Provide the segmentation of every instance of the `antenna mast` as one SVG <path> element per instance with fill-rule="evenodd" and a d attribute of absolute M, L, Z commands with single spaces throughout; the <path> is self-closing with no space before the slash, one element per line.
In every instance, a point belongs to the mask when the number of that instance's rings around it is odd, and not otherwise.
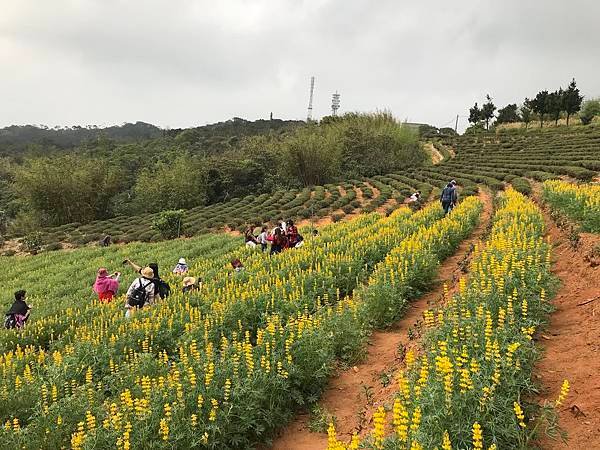
<path fill-rule="evenodd" d="M 331 108 L 332 112 L 332 116 L 337 116 L 337 110 L 339 109 L 340 105 L 340 95 L 336 90 L 336 93 L 332 94 L 332 103 Z"/>
<path fill-rule="evenodd" d="M 311 75 L 310 91 L 308 108 L 307 121 L 308 122 L 312 121 L 313 100 L 314 89 L 315 77 Z"/>

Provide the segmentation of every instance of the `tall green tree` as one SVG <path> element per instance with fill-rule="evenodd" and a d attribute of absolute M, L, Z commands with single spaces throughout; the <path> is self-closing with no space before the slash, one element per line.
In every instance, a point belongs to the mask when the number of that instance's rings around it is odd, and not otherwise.
<path fill-rule="evenodd" d="M 535 98 L 530 101 L 531 106 L 533 111 L 538 115 L 540 122 L 540 128 L 542 128 L 545 116 L 549 110 L 549 94 L 547 90 L 543 90 L 538 93 Z"/>
<path fill-rule="evenodd" d="M 496 109 L 496 107 L 493 103 L 492 99 L 488 93 L 486 96 L 486 103 L 482 106 L 481 111 L 481 115 L 482 119 L 485 123 L 486 127 L 486 130 L 489 130 L 489 125 L 491 121 L 494 117 L 494 113 Z"/>
<path fill-rule="evenodd" d="M 192 208 L 206 203 L 206 173 L 199 159 L 187 154 L 181 154 L 170 162 L 159 161 L 153 167 L 142 170 L 134 186 L 135 200 L 135 205 L 141 212 L 155 212 L 165 210 L 172 210 Z"/>
<path fill-rule="evenodd" d="M 555 126 L 558 126 L 558 121 L 563 110 L 564 93 L 561 87 L 559 90 L 548 94 L 547 102 L 548 104 L 548 112 L 550 116 L 555 122 Z"/>
<path fill-rule="evenodd" d="M 509 104 L 502 108 L 498 109 L 498 115 L 496 121 L 498 124 L 519 122 L 521 119 L 518 112 L 518 108 L 516 104 Z"/>
<path fill-rule="evenodd" d="M 83 223 L 98 219 L 103 219 L 111 216 L 111 198 L 122 189 L 122 179 L 120 169 L 114 167 L 105 160 L 93 159 L 72 154 L 51 158 L 35 158 L 27 160 L 24 165 L 16 168 L 14 187 L 41 224 L 46 225 L 58 225 L 74 222 Z"/>
<path fill-rule="evenodd" d="M 579 114 L 580 119 L 582 124 L 586 125 L 590 124 L 595 117 L 600 115 L 600 99 L 590 99 L 583 103 L 583 105 Z"/>
<path fill-rule="evenodd" d="M 532 109 L 531 102 L 532 101 L 527 98 L 526 97 L 523 103 L 520 108 L 520 113 L 522 120 L 525 124 L 525 128 L 527 129 L 530 122 L 531 122 L 532 118 Z"/>
<path fill-rule="evenodd" d="M 302 185 L 307 186 L 324 184 L 332 180 L 339 172 L 341 156 L 339 143 L 334 140 L 334 136 L 315 125 L 298 130 L 284 141 L 283 148 L 283 170 L 289 176 L 299 180 Z"/>
<path fill-rule="evenodd" d="M 476 125 L 480 123 L 482 119 L 482 112 L 480 108 L 479 107 L 477 102 L 475 102 L 474 106 L 469 109 L 469 116 L 468 121 L 474 125 Z"/>
<path fill-rule="evenodd" d="M 583 97 L 580 93 L 578 88 L 577 88 L 575 79 L 573 78 L 567 89 L 563 92 L 563 106 L 566 113 L 566 123 L 568 127 L 570 116 L 580 111 Z"/>
<path fill-rule="evenodd" d="M 343 116 L 343 121 L 326 128 L 327 134 L 333 134 L 332 140 L 340 145 L 341 168 L 342 176 L 346 177 L 370 176 L 382 174 L 410 166 L 417 166 L 422 164 L 425 158 L 425 153 L 421 150 L 418 140 L 418 132 L 405 125 L 400 123 L 388 112 L 379 112 L 372 114 L 348 114 Z"/>

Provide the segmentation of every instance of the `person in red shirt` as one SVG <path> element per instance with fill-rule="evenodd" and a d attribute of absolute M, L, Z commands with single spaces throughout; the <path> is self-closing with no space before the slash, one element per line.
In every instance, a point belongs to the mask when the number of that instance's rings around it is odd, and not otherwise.
<path fill-rule="evenodd" d="M 287 228 L 288 248 L 294 248 L 297 244 L 299 241 L 299 233 L 297 228 L 292 220 L 287 221 Z"/>
<path fill-rule="evenodd" d="M 96 280 L 93 286 L 93 289 L 98 295 L 99 300 L 104 303 L 110 303 L 117 293 L 119 286 L 119 279 L 121 274 L 118 271 L 110 275 L 105 267 L 98 269 Z"/>

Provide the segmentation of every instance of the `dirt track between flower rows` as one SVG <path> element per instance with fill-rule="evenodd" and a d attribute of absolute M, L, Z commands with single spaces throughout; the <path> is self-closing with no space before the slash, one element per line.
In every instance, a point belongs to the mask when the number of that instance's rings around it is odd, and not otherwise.
<path fill-rule="evenodd" d="M 480 197 L 485 205 L 480 222 L 470 237 L 463 241 L 454 255 L 443 262 L 440 267 L 434 289 L 409 305 L 403 318 L 387 330 L 374 332 L 371 336 L 364 360 L 356 366 L 337 374 L 330 382 L 322 396 L 319 405 L 336 418 L 336 429 L 339 439 L 349 441 L 353 433 L 364 434 L 371 428 L 372 416 L 377 407 L 391 398 L 396 389 L 395 382 L 382 383 L 383 380 L 393 380 L 395 372 L 404 366 L 403 357 L 405 351 L 418 346 L 418 330 L 415 326 L 420 320 L 424 311 L 434 304 L 442 301 L 444 283 L 448 286 L 451 294 L 457 287 L 458 281 L 466 266 L 474 244 L 483 238 L 491 219 L 493 208 L 493 199 L 487 191 L 481 191 Z M 310 415 L 303 411 L 282 432 L 274 442 L 272 449 L 279 450 L 315 450 L 327 448 L 327 435 L 323 433 L 314 433 L 309 430 Z"/>

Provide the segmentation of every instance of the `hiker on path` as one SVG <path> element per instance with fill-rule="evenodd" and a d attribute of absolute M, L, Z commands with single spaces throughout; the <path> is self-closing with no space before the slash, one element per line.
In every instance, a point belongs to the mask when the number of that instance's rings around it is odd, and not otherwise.
<path fill-rule="evenodd" d="M 97 272 L 97 276 L 93 286 L 93 290 L 98 296 L 99 301 L 103 303 L 110 303 L 118 292 L 119 284 L 120 272 L 115 272 L 109 275 L 109 274 L 106 268 L 100 268 Z"/>
<path fill-rule="evenodd" d="M 261 229 L 261 233 L 258 235 L 257 239 L 261 246 L 261 249 L 264 253 L 267 249 L 268 239 L 268 235 L 267 228 L 263 226 Z"/>
<path fill-rule="evenodd" d="M 177 275 L 181 275 L 186 274 L 189 270 L 188 266 L 186 262 L 185 258 L 181 257 L 178 261 L 177 265 L 175 267 L 172 272 Z"/>
<path fill-rule="evenodd" d="M 455 184 L 451 180 L 444 188 L 441 193 L 440 197 L 440 201 L 445 214 L 449 213 L 457 203 L 458 197 Z"/>
<path fill-rule="evenodd" d="M 146 267 L 140 270 L 141 276 L 135 279 L 131 284 L 127 292 L 127 298 L 125 306 L 126 310 L 126 317 L 131 317 L 137 309 L 141 309 L 145 306 L 153 304 L 156 297 L 155 293 L 154 272 L 150 267 Z"/>
<path fill-rule="evenodd" d="M 21 329 L 25 324 L 29 318 L 32 305 L 29 305 L 25 302 L 26 298 L 26 290 L 20 290 L 14 293 L 15 300 L 8 312 L 6 313 L 4 325 L 6 329 Z"/>

